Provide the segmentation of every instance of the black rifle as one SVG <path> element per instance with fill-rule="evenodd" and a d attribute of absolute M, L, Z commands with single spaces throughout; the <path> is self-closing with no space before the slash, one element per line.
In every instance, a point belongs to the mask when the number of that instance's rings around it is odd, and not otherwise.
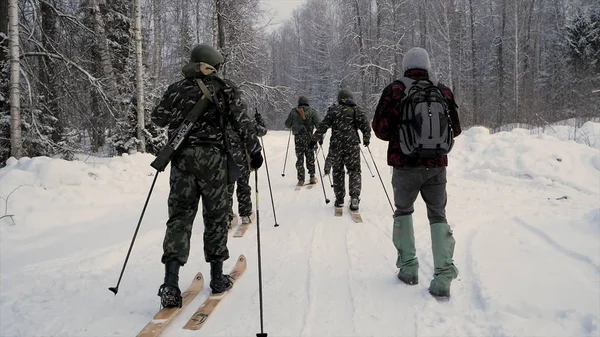
<path fill-rule="evenodd" d="M 187 115 L 182 123 L 177 130 L 173 138 L 160 150 L 155 159 L 151 164 L 152 167 L 161 172 L 165 170 L 166 166 L 168 165 L 176 151 L 177 151 L 188 136 L 194 125 L 199 119 L 210 107 L 212 103 L 206 95 L 203 95 L 195 104 Z M 199 84 L 203 82 L 198 80 Z"/>

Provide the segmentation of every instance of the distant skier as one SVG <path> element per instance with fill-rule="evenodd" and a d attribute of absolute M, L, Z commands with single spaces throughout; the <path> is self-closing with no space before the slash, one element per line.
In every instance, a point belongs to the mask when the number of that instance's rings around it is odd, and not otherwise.
<path fill-rule="evenodd" d="M 330 127 L 332 131 L 328 157 L 331 163 L 335 197 L 335 207 L 343 207 L 346 193 L 345 188 L 345 168 L 348 172 L 349 180 L 350 210 L 359 210 L 361 187 L 361 175 L 360 138 L 357 130 L 362 131 L 364 147 L 370 144 L 371 128 L 365 114 L 355 103 L 352 93 L 342 88 L 338 94 L 337 104 L 330 106 L 326 115 L 323 120 L 318 126 L 311 143 L 315 146 L 317 142 L 322 142 L 325 134 Z"/>
<path fill-rule="evenodd" d="M 213 292 L 218 293 L 228 290 L 232 285 L 231 279 L 222 273 L 223 262 L 229 258 L 229 252 L 227 246 L 229 204 L 227 187 L 235 181 L 228 181 L 227 156 L 228 149 L 222 124 L 230 124 L 244 141 L 244 145 L 249 154 L 251 169 L 257 169 L 262 166 L 263 159 L 260 145 L 251 120 L 245 112 L 245 106 L 240 97 L 240 92 L 232 82 L 220 79 L 216 74 L 223 61 L 222 55 L 208 45 L 196 45 L 192 50 L 189 64 L 183 67 L 182 71 L 185 78 L 170 85 L 159 103 L 152 112 L 152 122 L 161 127 L 168 126 L 170 139 L 195 104 L 201 97 L 204 89 L 219 101 L 221 113 L 214 104 L 200 118 L 178 152 L 172 157 L 170 177 L 170 192 L 168 200 L 169 217 L 163 245 L 162 261 L 165 265 L 165 279 L 158 292 L 163 307 L 182 307 L 182 297 L 178 284 L 180 267 L 187 262 L 193 223 L 197 212 L 200 199 L 202 200 L 204 227 L 204 250 L 205 260 L 210 263 L 211 287 Z"/>
<path fill-rule="evenodd" d="M 243 224 L 249 224 L 252 213 L 251 188 L 250 184 L 249 184 L 251 169 L 249 165 L 249 152 L 246 150 L 244 142 L 234 130 L 230 127 L 228 131 L 230 138 L 233 155 L 240 170 L 240 176 L 236 182 L 236 186 L 230 185 L 228 193 L 231 207 L 230 216 L 230 222 L 233 217 L 233 200 L 234 186 L 238 204 L 238 214 Z M 253 123 L 257 136 L 260 137 L 264 136 L 267 132 L 263 118 L 258 112 L 255 113 Z"/>
<path fill-rule="evenodd" d="M 430 79 L 430 64 L 428 52 L 421 48 L 412 48 L 404 55 L 403 64 L 404 77 L 390 84 L 384 89 L 376 109 L 375 117 L 372 123 L 374 132 L 377 137 L 388 142 L 388 165 L 393 166 L 392 182 L 396 209 L 394 215 L 393 242 L 397 250 L 397 260 L 396 265 L 399 269 L 398 278 L 406 284 L 413 285 L 418 283 L 418 261 L 416 254 L 412 214 L 414 210 L 413 205 L 419 193 L 425 202 L 430 225 L 434 265 L 434 274 L 428 291 L 435 297 L 449 297 L 451 281 L 457 277 L 458 271 L 453 262 L 453 257 L 455 242 L 451 229 L 447 222 L 445 210 L 447 201 L 446 186 L 446 167 L 448 163 L 448 156 L 435 154 L 448 152 L 453 143 L 453 136 L 459 136 L 461 129 L 457 108 L 452 91 L 442 84 L 425 81 Z M 416 112 L 420 113 L 418 118 L 412 119 Z M 419 88 L 428 88 L 421 92 Z M 411 96 L 416 99 L 409 102 Z M 416 125 L 419 130 L 412 130 Z"/>
<path fill-rule="evenodd" d="M 298 106 L 290 111 L 289 115 L 285 123 L 285 127 L 291 129 L 294 135 L 295 147 L 295 151 L 297 159 L 296 163 L 298 186 L 304 185 L 305 179 L 305 171 L 307 169 L 310 176 L 309 184 L 316 184 L 318 181 L 315 175 L 315 149 L 310 146 L 312 133 L 314 129 L 320 122 L 318 114 L 309 104 L 309 99 L 302 95 L 298 100 Z M 303 166 L 306 158 L 306 169 Z"/>

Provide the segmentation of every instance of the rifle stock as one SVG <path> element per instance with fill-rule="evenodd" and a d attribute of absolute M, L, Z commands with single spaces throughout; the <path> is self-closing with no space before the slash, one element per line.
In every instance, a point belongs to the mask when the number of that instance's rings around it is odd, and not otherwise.
<path fill-rule="evenodd" d="M 170 162 L 172 158 L 189 134 L 199 117 L 206 112 L 212 103 L 203 95 L 202 97 L 193 107 L 177 130 L 174 137 L 160 150 L 155 159 L 150 165 L 160 172 L 164 171 Z"/>

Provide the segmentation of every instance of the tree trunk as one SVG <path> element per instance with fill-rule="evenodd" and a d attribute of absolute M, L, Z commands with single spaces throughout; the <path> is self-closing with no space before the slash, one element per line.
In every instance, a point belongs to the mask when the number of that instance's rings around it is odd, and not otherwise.
<path fill-rule="evenodd" d="M 376 36 L 375 40 L 376 46 L 382 46 L 381 37 L 381 28 L 383 20 L 383 0 L 377 0 L 376 3 L 377 8 L 376 21 Z M 376 66 L 375 71 L 373 86 L 376 90 L 380 88 L 380 68 Z M 375 65 L 381 65 L 381 60 L 380 53 L 376 53 Z"/>
<path fill-rule="evenodd" d="M 515 101 L 514 122 L 518 122 L 519 114 L 519 26 L 518 13 L 519 5 L 520 1 L 514 0 L 514 18 L 515 32 L 514 39 L 515 43 L 514 56 L 514 91 Z"/>
<path fill-rule="evenodd" d="M 8 0 L 9 28 L 10 71 L 10 94 L 11 116 L 11 156 L 20 159 L 23 154 L 22 148 L 21 129 L 20 102 L 20 79 L 19 46 L 19 28 L 18 5 L 18 0 Z"/>
<path fill-rule="evenodd" d="M 153 62 L 154 70 L 153 68 L 154 76 L 154 88 L 158 87 L 160 82 L 162 71 L 162 51 L 163 45 L 162 38 L 163 34 L 162 27 L 162 15 L 163 11 L 162 4 L 162 0 L 153 0 L 153 15 L 154 37 L 154 41 Z"/>
<path fill-rule="evenodd" d="M 135 18 L 135 24 L 134 28 L 136 44 L 136 78 L 137 100 L 137 137 L 139 141 L 139 151 L 146 152 L 145 132 L 145 123 L 144 119 L 145 115 L 144 104 L 144 94 L 143 65 L 143 56 L 141 26 L 141 0 L 135 0 L 134 4 Z"/>
<path fill-rule="evenodd" d="M 420 43 L 420 47 L 426 49 L 427 49 L 427 26 L 426 5 L 426 0 L 420 0 L 419 3 L 419 23 L 420 27 L 419 29 Z"/>
<path fill-rule="evenodd" d="M 40 79 L 44 86 L 42 89 L 44 99 L 42 99 L 44 113 L 57 118 L 51 124 L 52 132 L 50 136 L 53 143 L 59 143 L 63 138 L 64 117 L 60 110 L 57 98 L 61 95 L 58 93 L 59 87 L 56 71 L 57 66 L 51 58 L 45 57 L 40 61 L 43 66 L 39 73 Z M 58 40 L 57 17 L 55 10 L 56 2 L 53 0 L 46 2 L 41 2 L 40 7 L 42 23 L 42 28 L 41 41 L 45 52 L 54 52 Z"/>
<path fill-rule="evenodd" d="M 9 18 L 8 1 L 4 0 L 0 2 L 0 34 L 4 34 L 8 37 Z M 0 63 L 9 60 L 8 54 L 6 54 L 2 51 L 0 51 Z M 0 49 L 8 46 L 8 39 L 0 40 Z"/>
<path fill-rule="evenodd" d="M 453 86 L 454 80 L 453 54 L 454 45 L 453 36 L 453 28 L 452 21 L 453 23 L 454 5 L 454 0 L 446 2 L 445 13 L 446 18 L 445 22 L 445 26 L 447 37 L 447 47 L 446 45 L 447 50 L 448 74 L 448 84 L 451 89 L 454 90 Z M 440 2 L 443 3 L 443 1 Z"/>
<path fill-rule="evenodd" d="M 396 79 L 404 75 L 404 72 L 402 68 L 402 60 L 400 56 L 403 51 L 401 47 L 398 47 L 402 45 L 403 37 L 398 32 L 400 31 L 398 26 L 400 21 L 398 15 L 399 10 L 398 9 L 397 0 L 392 0 L 392 24 L 393 40 L 395 43 L 393 50 L 394 64 L 393 79 Z M 398 38 L 400 41 L 396 42 Z"/>
<path fill-rule="evenodd" d="M 9 111 L 8 104 L 8 100 L 9 90 L 8 85 L 3 85 L 8 82 L 9 73 L 4 73 L 4 69 L 3 67 L 6 62 L 9 62 L 9 53 L 8 51 L 9 39 L 0 39 L 0 113 L 6 107 L 6 111 Z M 8 37 L 9 33 L 9 20 L 8 1 L 2 0 L 0 3 L 0 35 L 4 35 Z"/>
<path fill-rule="evenodd" d="M 473 0 L 469 0 L 470 24 L 471 45 L 472 75 L 472 84 L 473 107 L 473 116 L 475 124 L 480 124 L 483 119 L 479 111 L 478 106 L 478 92 L 479 88 L 478 81 L 478 75 L 476 66 L 477 60 L 476 48 L 476 44 L 474 36 L 475 25 L 474 20 L 474 15 L 473 8 L 472 4 Z"/>
<path fill-rule="evenodd" d="M 100 56 L 103 73 L 103 77 L 106 81 L 107 89 L 110 97 L 115 97 L 117 94 L 117 86 L 113 66 L 112 64 L 110 50 L 107 37 L 106 37 L 104 20 L 99 7 L 99 0 L 91 0 L 91 8 L 94 24 L 94 31 L 96 35 L 98 49 L 98 53 Z"/>
<path fill-rule="evenodd" d="M 215 6 L 217 26 L 217 31 L 218 35 L 217 44 L 218 49 L 223 55 L 225 58 L 225 37 L 224 28 L 223 9 L 223 0 L 215 0 Z M 222 66 L 222 73 L 225 78 L 226 75 L 226 60 Z"/>
<path fill-rule="evenodd" d="M 359 0 L 354 1 L 356 13 L 357 26 L 357 30 L 359 42 L 360 68 L 361 66 L 360 70 L 362 93 L 362 103 L 363 107 L 367 107 L 367 98 L 366 77 L 366 73 L 365 69 L 366 61 L 365 48 L 362 25 L 360 8 L 359 4 Z"/>
<path fill-rule="evenodd" d="M 10 75 L 8 70 L 9 56 L 8 48 L 9 42 L 8 38 L 0 38 L 0 121 L 0 167 L 4 166 L 5 162 L 10 156 L 11 142 L 10 144 L 11 127 L 9 115 L 10 115 L 9 90 L 9 79 Z M 2 0 L 0 3 L 0 36 L 4 36 L 8 37 L 9 33 L 9 28 L 8 1 Z"/>
<path fill-rule="evenodd" d="M 527 9 L 527 18 L 525 22 L 524 33 L 525 31 L 524 45 L 523 74 L 524 74 L 523 85 L 524 101 L 521 103 L 525 105 L 523 109 L 526 113 L 524 122 L 529 123 L 533 123 L 534 95 L 534 70 L 532 69 L 533 61 L 535 57 L 534 52 L 533 40 L 531 36 L 532 34 L 532 24 L 535 5 L 535 0 L 531 0 Z"/>
<path fill-rule="evenodd" d="M 495 119 L 496 122 L 496 126 L 500 126 L 504 122 L 505 110 L 506 105 L 505 104 L 506 99 L 504 90 L 505 75 L 504 52 L 504 40 L 506 28 L 507 4 L 507 0 L 502 0 L 501 30 L 498 45 L 497 55 L 498 59 L 498 86 L 499 102 L 498 106 L 497 115 Z"/>

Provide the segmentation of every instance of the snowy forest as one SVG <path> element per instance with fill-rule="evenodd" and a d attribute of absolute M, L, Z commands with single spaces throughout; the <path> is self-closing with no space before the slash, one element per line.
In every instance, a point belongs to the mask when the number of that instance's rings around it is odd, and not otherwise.
<path fill-rule="evenodd" d="M 453 88 L 464 127 L 480 125 L 492 128 L 511 123 L 542 125 L 565 119 L 599 117 L 600 111 L 600 5 L 597 0 L 308 0 L 285 21 L 275 26 L 273 14 L 258 0 L 1 0 L 0 5 L 0 168 L 9 157 L 49 156 L 71 159 L 76 152 L 115 155 L 137 151 L 156 153 L 166 140 L 165 132 L 149 123 L 149 115 L 168 85 L 181 77 L 180 69 L 188 61 L 190 48 L 199 43 L 211 43 L 227 57 L 220 76 L 233 80 L 240 87 L 251 114 L 256 110 L 262 113 L 269 129 L 281 129 L 290 107 L 295 106 L 299 95 L 308 95 L 314 107 L 323 115 L 341 88 L 350 89 L 371 117 L 383 87 L 400 77 L 403 53 L 413 46 L 425 47 L 430 53 L 435 78 Z"/>

